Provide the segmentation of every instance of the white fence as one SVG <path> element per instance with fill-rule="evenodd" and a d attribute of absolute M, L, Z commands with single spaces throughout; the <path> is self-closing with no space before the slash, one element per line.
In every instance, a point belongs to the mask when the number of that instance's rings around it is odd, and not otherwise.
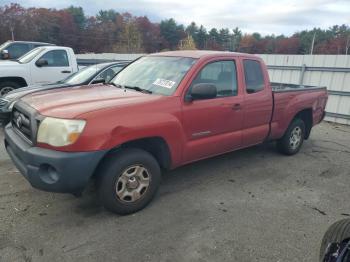
<path fill-rule="evenodd" d="M 329 93 L 329 99 L 326 109 L 327 113 L 326 120 L 339 123 L 350 125 L 350 55 L 346 56 L 347 55 L 259 55 L 269 67 L 269 74 L 272 82 L 277 82 L 299 84 L 321 86 L 326 86 Z"/>
<path fill-rule="evenodd" d="M 350 125 L 350 55 L 263 55 L 259 55 L 269 67 L 269 74 L 272 82 L 299 84 L 321 86 L 326 86 L 329 93 L 329 98 L 326 110 L 327 112 L 326 120 L 329 121 Z M 78 55 L 79 59 L 126 60 L 133 60 L 143 55 L 141 54 L 123 54 L 105 53 L 103 54 L 88 54 Z"/>

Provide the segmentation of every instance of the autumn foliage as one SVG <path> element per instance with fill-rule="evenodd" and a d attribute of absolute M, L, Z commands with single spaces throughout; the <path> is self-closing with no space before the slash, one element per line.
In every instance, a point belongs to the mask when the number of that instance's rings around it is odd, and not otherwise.
<path fill-rule="evenodd" d="M 314 54 L 344 54 L 349 51 L 350 41 L 350 27 L 345 25 L 336 26 L 326 29 L 317 28 L 298 32 L 288 37 L 281 35 L 277 36 L 273 35 L 262 36 L 258 33 L 244 34 L 238 27 L 231 29 L 225 28 L 219 29 L 213 28 L 209 31 L 203 26 L 197 26 L 194 21 L 186 27 L 178 23 L 172 18 L 164 20 L 159 23 L 152 22 L 145 16 L 134 16 L 129 13 L 120 13 L 114 10 L 101 10 L 94 16 L 87 16 L 81 7 L 69 7 L 65 9 L 25 8 L 17 4 L 0 6 L 0 44 L 12 38 L 12 32 L 15 40 L 38 41 L 73 47 L 77 53 L 90 52 L 144 52 L 148 53 L 164 50 L 187 49 L 205 49 L 246 52 L 251 53 L 303 54 L 310 53 L 312 41 L 315 37 Z"/>

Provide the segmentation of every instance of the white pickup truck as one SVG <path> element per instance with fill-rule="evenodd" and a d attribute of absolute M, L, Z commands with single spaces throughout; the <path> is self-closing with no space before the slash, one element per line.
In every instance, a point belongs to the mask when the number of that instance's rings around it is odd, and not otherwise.
<path fill-rule="evenodd" d="M 35 84 L 45 84 L 59 81 L 78 71 L 78 66 L 74 52 L 70 47 L 50 46 L 45 46 L 34 49 L 18 59 L 9 61 L 0 61 L 0 94 L 1 96 L 17 88 L 23 87 Z"/>

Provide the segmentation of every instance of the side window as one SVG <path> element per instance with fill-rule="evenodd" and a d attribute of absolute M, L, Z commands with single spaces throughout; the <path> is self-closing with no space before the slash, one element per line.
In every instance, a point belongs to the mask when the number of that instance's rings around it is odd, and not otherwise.
<path fill-rule="evenodd" d="M 217 97 L 233 96 L 237 95 L 237 82 L 236 65 L 234 61 L 220 61 L 216 62 L 213 62 L 207 65 L 201 70 L 193 81 L 190 88 L 191 89 L 193 85 L 201 83 L 210 83 L 215 85 L 217 89 Z"/>
<path fill-rule="evenodd" d="M 67 52 L 64 50 L 52 50 L 43 55 L 40 59 L 44 59 L 48 61 L 48 63 L 47 67 L 67 67 L 69 66 L 69 62 Z"/>
<path fill-rule="evenodd" d="M 11 60 L 12 59 L 15 59 L 20 57 L 26 53 L 30 51 L 30 49 L 29 45 L 25 44 L 16 43 L 12 44 L 4 49 L 7 49 L 10 55 Z"/>
<path fill-rule="evenodd" d="M 258 92 L 264 89 L 265 84 L 264 79 L 263 72 L 261 66 L 259 62 L 255 60 L 244 60 L 243 62 L 244 68 L 245 80 L 247 93 L 250 94 Z"/>
<path fill-rule="evenodd" d="M 124 67 L 120 66 L 113 66 L 115 67 L 111 67 L 101 73 L 96 77 L 94 78 L 97 79 L 104 79 L 106 83 L 107 82 L 108 82 Z"/>

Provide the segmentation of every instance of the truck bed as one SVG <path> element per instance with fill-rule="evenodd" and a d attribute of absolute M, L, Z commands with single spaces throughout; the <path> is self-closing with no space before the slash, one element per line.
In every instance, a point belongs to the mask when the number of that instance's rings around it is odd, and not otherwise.
<path fill-rule="evenodd" d="M 320 86 L 321 87 L 316 86 L 304 85 L 292 84 L 288 84 L 275 82 L 271 82 L 271 87 L 273 92 L 282 92 L 301 91 L 306 91 L 315 90 L 326 89 L 326 87 Z"/>
<path fill-rule="evenodd" d="M 305 85 L 287 84 L 271 82 L 271 86 L 273 95 L 273 114 L 271 124 L 271 139 L 277 139 L 281 138 L 290 123 L 297 113 L 306 108 L 310 108 L 310 119 L 313 126 L 324 118 L 324 110 L 327 100 L 327 91 L 326 87 L 309 86 Z"/>

